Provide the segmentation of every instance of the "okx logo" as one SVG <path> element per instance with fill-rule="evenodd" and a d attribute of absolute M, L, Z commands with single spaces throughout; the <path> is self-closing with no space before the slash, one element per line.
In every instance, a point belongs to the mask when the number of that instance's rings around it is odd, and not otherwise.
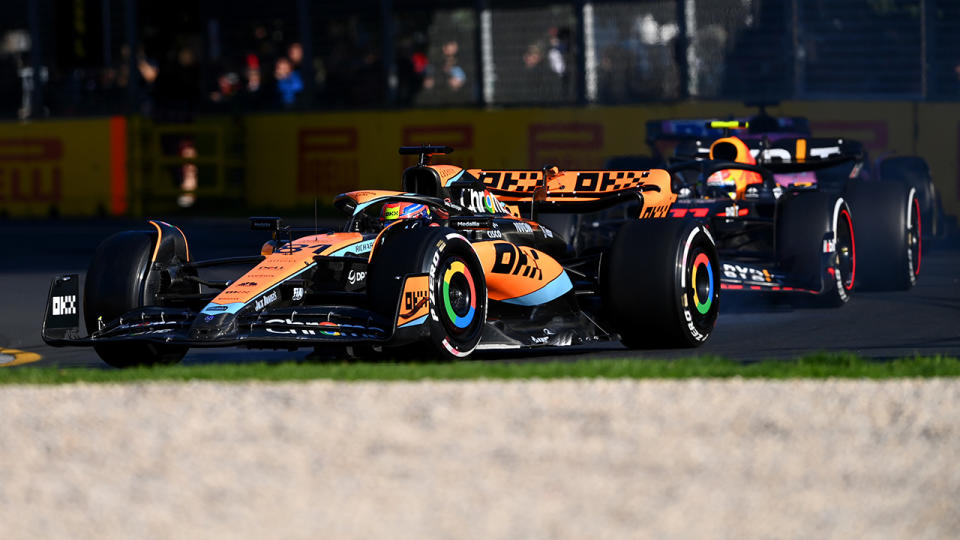
<path fill-rule="evenodd" d="M 77 299 L 76 295 L 67 295 L 63 296 L 52 296 L 52 315 L 56 316 L 69 315 L 75 315 L 77 312 Z"/>

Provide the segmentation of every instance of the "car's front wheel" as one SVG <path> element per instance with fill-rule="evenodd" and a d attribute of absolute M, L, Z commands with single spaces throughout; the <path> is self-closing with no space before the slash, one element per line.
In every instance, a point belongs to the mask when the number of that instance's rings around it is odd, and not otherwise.
<path fill-rule="evenodd" d="M 368 281 L 368 296 L 374 308 L 391 319 L 399 316 L 396 312 L 399 300 L 402 313 L 407 299 L 402 297 L 408 292 L 409 279 L 419 279 L 425 284 L 419 289 L 427 292 L 427 299 L 416 296 L 410 299 L 411 306 L 424 301 L 426 317 L 420 324 L 425 325 L 429 340 L 435 352 L 445 360 L 468 357 L 479 344 L 486 321 L 487 303 L 487 288 L 482 266 L 472 246 L 466 238 L 451 229 L 435 227 L 416 227 L 393 232 L 376 248 L 370 266 Z M 397 324 L 416 322 L 398 319 Z"/>
<path fill-rule="evenodd" d="M 717 252 L 714 240 L 705 226 L 694 221 L 674 219 L 650 219 L 626 222 L 617 233 L 611 246 L 603 255 L 600 284 L 604 310 L 610 323 L 621 336 L 621 342 L 629 348 L 696 347 L 705 342 L 711 334 L 716 322 L 719 306 L 720 275 Z"/>
<path fill-rule="evenodd" d="M 84 292 L 84 319 L 88 333 L 95 333 L 101 326 L 132 310 L 153 304 L 153 299 L 145 286 L 154 251 L 156 235 L 150 232 L 126 231 L 110 236 L 99 245 L 87 271 Z M 96 344 L 94 348 L 100 358 L 106 363 L 114 367 L 126 367 L 159 364 L 173 364 L 179 362 L 187 352 L 186 347 L 136 341 Z"/>

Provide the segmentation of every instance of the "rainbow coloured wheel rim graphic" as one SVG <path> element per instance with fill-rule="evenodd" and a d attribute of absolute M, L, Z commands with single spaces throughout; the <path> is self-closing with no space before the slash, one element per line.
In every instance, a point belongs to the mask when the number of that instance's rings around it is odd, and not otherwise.
<path fill-rule="evenodd" d="M 700 252 L 694 260 L 691 275 L 691 284 L 694 304 L 698 312 L 702 315 L 706 315 L 710 310 L 713 301 L 715 284 L 713 272 L 709 258 L 706 253 Z"/>
<path fill-rule="evenodd" d="M 457 258 L 450 261 L 443 275 L 442 290 L 442 295 L 444 310 L 449 321 L 453 326 L 455 330 L 463 331 L 469 327 L 473 321 L 476 313 L 476 288 L 472 274 L 463 261 Z"/>

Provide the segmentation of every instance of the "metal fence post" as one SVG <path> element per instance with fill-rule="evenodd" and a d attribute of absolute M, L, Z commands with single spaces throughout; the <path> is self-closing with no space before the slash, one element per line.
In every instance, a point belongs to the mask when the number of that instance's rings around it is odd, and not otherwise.
<path fill-rule="evenodd" d="M 101 0 L 102 43 L 103 65 L 107 68 L 113 68 L 112 51 L 111 25 L 110 6 L 110 0 Z"/>
<path fill-rule="evenodd" d="M 585 98 L 587 103 L 595 103 L 598 99 L 599 86 L 595 28 L 596 24 L 594 11 L 592 3 L 584 2 L 581 14 L 583 21 L 583 79 Z"/>
<path fill-rule="evenodd" d="M 936 65 L 934 52 L 936 49 L 936 10 L 934 0 L 921 0 L 921 56 L 920 60 L 921 64 L 921 98 L 925 100 L 929 98 L 931 94 L 930 76 L 932 67 Z M 938 94 L 937 90 L 932 90 L 934 95 Z"/>
<path fill-rule="evenodd" d="M 304 86 L 302 104 L 304 108 L 309 108 L 314 104 L 316 88 L 315 82 L 314 63 L 314 53 L 312 29 L 312 23 L 309 0 L 298 0 L 299 32 L 299 39 L 303 55 L 300 68 L 302 81 Z"/>
<path fill-rule="evenodd" d="M 492 14 L 485 1 L 480 14 L 479 24 L 480 40 L 481 44 L 480 48 L 480 69 L 482 73 L 483 88 L 482 92 L 483 98 L 483 104 L 488 105 L 495 103 L 496 66 L 494 62 L 492 28 Z"/>
<path fill-rule="evenodd" d="M 128 113 L 134 113 L 138 112 L 139 90 L 139 79 L 137 75 L 139 73 L 138 62 L 138 50 L 137 15 L 136 8 L 137 0 L 125 0 L 124 4 L 125 26 L 125 36 L 127 45 L 129 49 L 129 57 L 127 61 L 129 73 L 127 84 L 127 105 Z"/>
<path fill-rule="evenodd" d="M 585 0 L 576 0 L 574 3 L 574 9 L 576 20 L 576 27 L 577 43 L 575 60 L 579 79 L 577 82 L 576 95 L 576 100 L 578 104 L 583 105 L 587 103 L 587 92 L 586 47 L 584 9 L 586 2 Z"/>
<path fill-rule="evenodd" d="M 30 80 L 31 84 L 28 105 L 28 110 L 24 111 L 24 117 L 35 117 L 41 110 L 43 102 L 42 97 L 44 89 L 42 74 L 43 67 L 42 44 L 42 39 L 40 31 L 39 12 L 39 4 L 41 0 L 28 0 L 28 20 L 30 39 Z"/>
<path fill-rule="evenodd" d="M 474 57 L 476 69 L 473 86 L 474 103 L 478 105 L 485 105 L 484 96 L 484 85 L 485 77 L 483 47 L 482 17 L 487 4 L 486 0 L 475 0 L 474 7 Z"/>
<path fill-rule="evenodd" d="M 398 81 L 396 61 L 395 42 L 396 38 L 393 20 L 393 4 L 392 0 L 380 0 L 381 11 L 380 15 L 381 21 L 381 33 L 382 37 L 381 50 L 383 71 L 383 75 L 387 83 L 386 88 L 386 104 L 391 105 L 395 105 L 396 101 Z"/>
<path fill-rule="evenodd" d="M 685 98 L 689 97 L 690 72 L 689 57 L 689 51 L 690 41 L 688 37 L 687 16 L 687 11 L 686 0 L 675 0 L 676 10 L 676 17 L 678 28 L 677 36 L 675 42 L 675 58 L 677 65 L 679 84 L 678 94 L 680 98 Z"/>
<path fill-rule="evenodd" d="M 792 97 L 799 97 L 803 95 L 804 77 L 804 71 L 806 56 L 806 51 L 803 39 L 800 21 L 799 0 L 792 0 L 789 12 L 793 51 L 793 80 Z"/>

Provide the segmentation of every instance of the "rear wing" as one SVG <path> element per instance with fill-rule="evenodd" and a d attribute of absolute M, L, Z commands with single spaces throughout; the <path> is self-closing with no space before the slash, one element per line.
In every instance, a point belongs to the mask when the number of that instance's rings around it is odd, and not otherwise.
<path fill-rule="evenodd" d="M 852 161 L 862 161 L 866 158 L 863 145 L 858 141 L 841 138 L 815 138 L 794 136 L 777 139 L 773 141 L 762 139 L 747 139 L 743 141 L 758 164 L 774 172 L 783 173 L 816 170 Z M 709 159 L 711 142 L 694 139 L 689 143 L 676 148 L 676 157 L 670 161 L 674 163 L 685 160 L 700 160 Z"/>
<path fill-rule="evenodd" d="M 724 128 L 710 125 L 718 119 L 714 118 L 695 118 L 692 119 L 653 120 L 646 122 L 647 143 L 652 145 L 658 141 L 669 139 L 675 140 L 704 139 L 712 139 L 724 136 Z M 801 134 L 810 134 L 809 121 L 803 117 L 779 117 L 765 116 L 762 123 L 755 118 L 741 117 L 729 118 L 725 121 L 740 123 L 745 125 L 749 123 L 750 133 L 764 133 L 781 132 Z"/>
<path fill-rule="evenodd" d="M 775 141 L 753 140 L 745 141 L 752 154 L 757 159 L 758 163 L 764 165 L 793 163 L 797 164 L 830 161 L 839 161 L 860 160 L 864 158 L 864 147 L 860 142 L 842 138 L 827 138 L 787 137 Z"/>
<path fill-rule="evenodd" d="M 626 171 L 559 171 L 555 169 L 549 170 L 472 170 L 466 171 L 480 179 L 486 189 L 504 203 L 521 205 L 533 202 L 535 195 L 538 208 L 548 211 L 563 212 L 589 211 L 605 208 L 624 201 L 642 199 L 644 208 L 662 207 L 666 208 L 676 200 L 676 195 L 672 192 L 670 173 L 661 169 Z M 538 194 L 538 188 L 544 188 Z"/>
<path fill-rule="evenodd" d="M 722 121 L 712 118 L 675 119 L 667 120 L 653 120 L 646 122 L 646 141 L 656 159 L 669 162 L 672 156 L 691 154 L 690 149 L 700 145 L 708 148 L 711 142 L 727 135 L 732 124 L 744 130 L 737 135 L 744 140 L 761 138 L 776 139 L 793 136 L 808 136 L 810 132 L 808 120 L 803 117 L 774 117 L 767 115 L 749 117 L 732 117 Z"/>

